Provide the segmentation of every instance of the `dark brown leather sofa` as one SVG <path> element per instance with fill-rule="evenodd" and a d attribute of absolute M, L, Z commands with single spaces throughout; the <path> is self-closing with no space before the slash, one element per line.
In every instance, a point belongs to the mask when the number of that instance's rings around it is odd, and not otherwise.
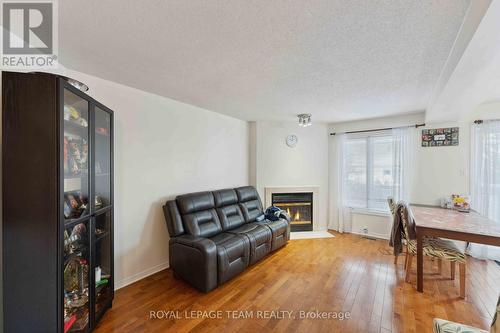
<path fill-rule="evenodd" d="M 175 200 L 168 201 L 163 207 L 170 239 L 169 244 L 169 252 L 170 266 L 176 276 L 181 278 L 200 290 L 206 292 L 212 290 L 245 270 L 247 266 L 254 264 L 269 253 L 285 245 L 289 239 L 290 231 L 290 220 L 285 216 L 276 221 L 260 220 L 263 216 L 263 207 L 258 193 L 254 187 L 247 186 L 234 189 L 226 189 L 210 192 L 193 193 L 177 196 Z"/>

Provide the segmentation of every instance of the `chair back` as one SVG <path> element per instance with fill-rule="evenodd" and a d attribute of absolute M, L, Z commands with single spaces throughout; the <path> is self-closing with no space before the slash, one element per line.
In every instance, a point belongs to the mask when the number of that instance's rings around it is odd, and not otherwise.
<path fill-rule="evenodd" d="M 402 202 L 400 202 L 397 207 L 398 210 L 397 215 L 398 213 L 403 224 L 403 236 L 406 241 L 410 241 L 410 233 L 409 231 L 411 230 L 413 235 L 416 235 L 416 227 L 411 211 L 406 203 Z"/>
<path fill-rule="evenodd" d="M 496 311 L 493 317 L 493 321 L 491 326 L 490 333 L 500 333 L 500 294 L 499 297 L 496 308 Z"/>
<path fill-rule="evenodd" d="M 395 203 L 393 197 L 389 197 L 391 196 L 387 197 L 387 200 L 389 208 L 393 218 L 395 217 L 395 212 L 396 208 Z"/>

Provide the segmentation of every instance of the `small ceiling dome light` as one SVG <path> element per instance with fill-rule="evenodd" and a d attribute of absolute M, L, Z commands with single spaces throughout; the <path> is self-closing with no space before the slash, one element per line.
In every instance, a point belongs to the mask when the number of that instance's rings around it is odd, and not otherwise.
<path fill-rule="evenodd" d="M 69 78 L 70 77 L 60 76 L 64 79 L 71 85 L 80 90 L 83 92 L 87 92 L 89 89 L 89 87 L 85 84 L 75 79 Z"/>
<path fill-rule="evenodd" d="M 298 119 L 299 126 L 303 127 L 307 127 L 311 125 L 312 125 L 311 118 L 311 114 L 299 114 L 298 117 L 299 121 Z"/>

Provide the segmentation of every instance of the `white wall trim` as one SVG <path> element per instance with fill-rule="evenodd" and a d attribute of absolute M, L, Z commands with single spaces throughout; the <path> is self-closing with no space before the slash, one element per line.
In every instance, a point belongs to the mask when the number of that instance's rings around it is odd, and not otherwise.
<path fill-rule="evenodd" d="M 154 266 L 142 271 L 115 282 L 115 290 L 117 290 L 127 286 L 133 283 L 143 279 L 147 277 L 165 269 L 169 268 L 169 263 L 168 261 L 155 266 Z"/>
<path fill-rule="evenodd" d="M 389 237 L 386 235 L 375 233 L 364 233 L 352 231 L 349 233 L 353 234 L 373 238 L 384 240 L 389 240 Z"/>

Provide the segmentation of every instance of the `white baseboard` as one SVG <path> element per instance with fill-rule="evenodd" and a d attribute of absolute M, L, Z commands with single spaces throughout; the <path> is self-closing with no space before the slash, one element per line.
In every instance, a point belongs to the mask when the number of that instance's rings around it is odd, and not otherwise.
<path fill-rule="evenodd" d="M 125 278 L 119 281 L 115 281 L 115 290 L 117 290 L 147 277 L 156 273 L 169 267 L 169 261 L 165 262 L 147 269 L 133 275 Z"/>
<path fill-rule="evenodd" d="M 389 240 L 390 236 L 381 234 L 371 233 L 366 233 L 351 231 L 350 233 L 354 234 L 371 238 L 374 238 L 384 240 Z"/>

